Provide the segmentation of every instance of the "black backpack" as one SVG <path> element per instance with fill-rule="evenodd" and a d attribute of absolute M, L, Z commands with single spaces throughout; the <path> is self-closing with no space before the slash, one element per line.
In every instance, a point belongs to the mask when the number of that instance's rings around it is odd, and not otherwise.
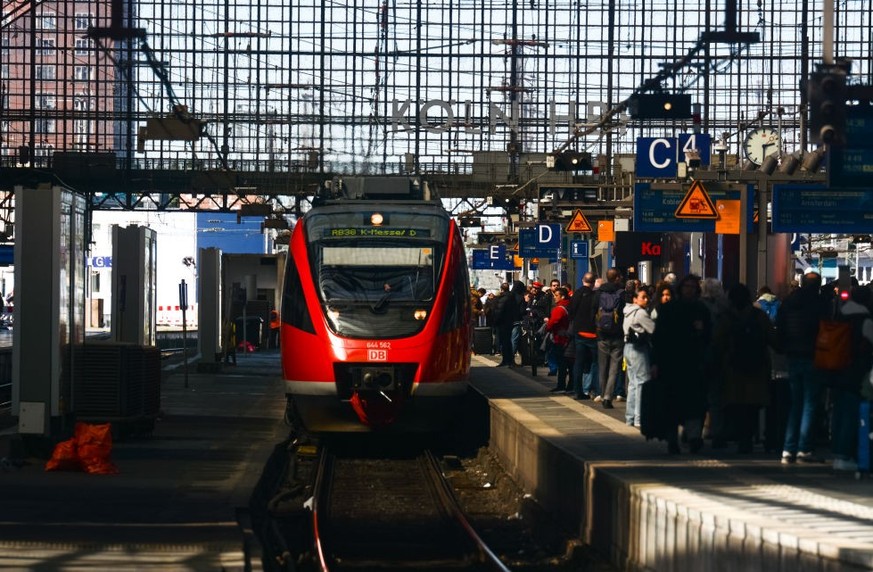
<path fill-rule="evenodd" d="M 621 336 L 623 332 L 622 327 L 623 314 L 622 311 L 622 296 L 623 292 L 619 290 L 608 292 L 600 290 L 598 307 L 595 318 L 598 334 L 612 337 L 617 336 Z"/>
<path fill-rule="evenodd" d="M 731 342 L 732 350 L 729 364 L 739 372 L 750 374 L 760 372 L 767 364 L 769 356 L 767 333 L 757 315 L 756 309 L 748 309 L 736 318 L 731 331 Z"/>

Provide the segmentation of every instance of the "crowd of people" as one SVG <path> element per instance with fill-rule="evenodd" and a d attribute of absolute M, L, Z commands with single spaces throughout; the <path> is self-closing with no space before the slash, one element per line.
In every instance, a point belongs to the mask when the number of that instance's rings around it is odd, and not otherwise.
<path fill-rule="evenodd" d="M 603 278 L 586 272 L 577 289 L 553 279 L 547 287 L 538 281 L 503 283 L 498 293 L 472 289 L 475 324 L 493 328 L 500 367 L 515 367 L 523 327 L 536 329 L 542 336 L 543 361 L 556 382 L 551 391 L 614 408 L 614 402 L 626 401 L 625 423 L 640 428 L 645 437 L 665 440 L 670 454 L 701 451 L 706 437 L 717 450 L 734 442 L 738 453 L 751 453 L 759 435 L 759 411 L 774 417 L 780 409 L 788 412 L 769 426 L 778 433 L 782 464 L 826 462 L 814 447 L 829 440 L 834 470 L 856 471 L 860 400 L 873 398 L 873 289 L 856 284 L 843 292 L 833 283 L 823 285 L 821 275 L 811 268 L 782 300 L 764 285 L 756 294 L 739 282 L 725 289 L 719 280 L 689 275 L 677 280 L 671 273 L 656 285 L 644 285 L 612 267 Z M 849 366 L 825 369 L 815 360 L 820 324 L 828 319 L 851 323 L 851 336 L 841 343 L 849 345 Z M 773 388 L 780 383 L 789 387 L 783 398 Z"/>

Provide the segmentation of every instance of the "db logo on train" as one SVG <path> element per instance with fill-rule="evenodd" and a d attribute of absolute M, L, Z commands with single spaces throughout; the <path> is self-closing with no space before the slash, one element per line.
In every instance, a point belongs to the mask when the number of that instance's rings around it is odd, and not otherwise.
<path fill-rule="evenodd" d="M 377 350 L 369 349 L 368 352 L 368 361 L 387 361 L 387 350 Z"/>

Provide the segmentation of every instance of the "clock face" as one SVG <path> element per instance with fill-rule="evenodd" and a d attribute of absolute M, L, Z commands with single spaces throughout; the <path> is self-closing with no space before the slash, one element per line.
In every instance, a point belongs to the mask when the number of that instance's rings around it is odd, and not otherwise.
<path fill-rule="evenodd" d="M 760 166 L 765 158 L 770 155 L 774 155 L 778 153 L 781 147 L 781 138 L 779 134 L 775 129 L 769 128 L 758 128 L 749 132 L 744 140 L 743 147 L 746 157 L 752 162 Z"/>

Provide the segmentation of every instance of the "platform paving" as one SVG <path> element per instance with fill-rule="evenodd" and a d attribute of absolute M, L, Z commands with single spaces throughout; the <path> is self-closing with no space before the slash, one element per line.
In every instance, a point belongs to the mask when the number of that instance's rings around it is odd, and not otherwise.
<path fill-rule="evenodd" d="M 118 467 L 119 475 L 90 475 L 79 472 L 44 472 L 45 459 L 26 455 L 23 467 L 10 466 L 0 470 L 0 569 L 27 570 L 258 570 L 262 565 L 252 554 L 238 519 L 238 509 L 247 507 L 252 491 L 274 446 L 288 435 L 283 419 L 285 401 L 277 351 L 239 356 L 239 365 L 215 374 L 200 374 L 190 367 L 186 388 L 183 367 L 179 367 L 162 381 L 162 413 L 151 435 L 127 437 L 114 443 L 111 459 Z M 0 436 L 0 450 L 10 454 L 19 436 L 10 428 Z"/>
<path fill-rule="evenodd" d="M 873 570 L 873 483 L 868 476 L 857 480 L 852 473 L 835 473 L 829 464 L 781 465 L 777 454 L 764 452 L 759 445 L 750 456 L 706 447 L 698 454 L 667 455 L 665 443 L 647 440 L 624 422 L 624 403 L 608 411 L 598 404 L 548 392 L 555 385 L 554 377 L 531 376 L 529 368 L 497 368 L 491 356 L 473 356 L 472 385 L 491 401 L 491 446 L 516 480 L 564 525 L 621 569 L 665 572 L 695 570 L 795 571 L 800 570 L 833 571 Z"/>

